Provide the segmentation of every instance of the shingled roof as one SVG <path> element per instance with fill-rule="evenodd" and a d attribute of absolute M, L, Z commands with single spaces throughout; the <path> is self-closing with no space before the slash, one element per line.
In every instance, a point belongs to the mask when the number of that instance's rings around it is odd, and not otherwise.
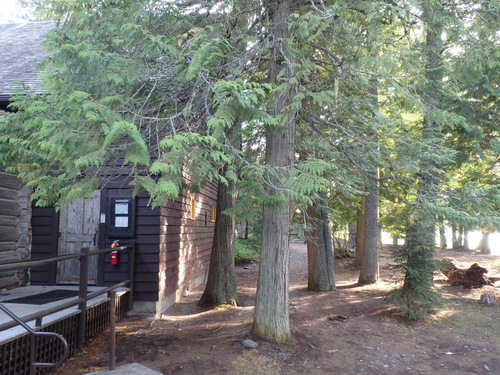
<path fill-rule="evenodd" d="M 39 81 L 38 74 L 36 67 L 46 54 L 42 44 L 50 30 L 57 24 L 50 21 L 48 22 L 36 22 L 0 24 L 0 102 L 4 102 L 8 101 L 13 91 L 20 86 L 15 85 L 15 82 L 23 82 L 33 87 L 35 92 L 41 91 L 35 87 Z"/>

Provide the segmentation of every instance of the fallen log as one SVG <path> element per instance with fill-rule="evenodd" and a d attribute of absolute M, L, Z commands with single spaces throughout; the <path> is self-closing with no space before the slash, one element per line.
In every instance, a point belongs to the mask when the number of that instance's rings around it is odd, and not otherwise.
<path fill-rule="evenodd" d="M 485 285 L 493 285 L 495 282 L 500 281 L 500 278 L 491 278 L 484 275 L 489 271 L 483 267 L 474 262 L 469 268 L 465 269 L 457 267 L 453 260 L 449 259 L 442 260 L 442 265 L 439 270 L 447 277 L 449 282 L 454 286 L 461 285 L 467 288 L 479 288 Z"/>

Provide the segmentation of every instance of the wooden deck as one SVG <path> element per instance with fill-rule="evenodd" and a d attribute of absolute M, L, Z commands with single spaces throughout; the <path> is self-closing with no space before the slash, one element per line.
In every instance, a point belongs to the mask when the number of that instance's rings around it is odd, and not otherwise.
<path fill-rule="evenodd" d="M 0 375 L 20 375 L 29 374 L 30 342 L 29 334 L 22 327 L 15 327 L 0 331 Z M 21 318 L 40 311 L 60 305 L 72 298 L 77 299 L 73 297 L 39 305 L 24 303 L 11 303 L 7 301 L 22 297 L 38 295 L 56 289 L 79 290 L 74 286 L 29 286 L 11 290 L 9 295 L 0 295 L 0 302 L 15 314 Z M 68 343 L 70 351 L 70 355 L 76 350 L 79 315 L 80 311 L 75 306 L 44 317 L 41 326 L 36 330 L 60 333 Z M 87 339 L 106 328 L 109 324 L 109 299 L 105 294 L 88 301 L 86 315 L 87 321 L 85 338 Z M 62 352 L 62 345 L 56 340 L 48 339 L 45 341 L 37 340 L 37 360 L 44 362 L 56 362 Z M 116 315 L 118 319 L 124 318 L 127 308 L 127 288 L 117 291 L 117 310 Z M 12 320 L 4 312 L 0 311 L 0 325 Z M 104 289 L 97 287 L 89 287 L 89 291 L 93 292 Z M 31 321 L 27 324 L 32 327 L 36 326 L 36 321 Z M 45 369 L 40 368 L 37 373 L 42 373 Z"/>

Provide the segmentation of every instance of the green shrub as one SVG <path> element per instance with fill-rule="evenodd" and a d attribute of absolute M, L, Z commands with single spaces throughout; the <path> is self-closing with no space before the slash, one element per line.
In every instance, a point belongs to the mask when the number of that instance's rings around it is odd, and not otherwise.
<path fill-rule="evenodd" d="M 252 261 L 259 261 L 260 255 L 260 239 L 254 237 L 247 239 L 237 237 L 235 241 L 235 264 L 240 265 L 248 263 Z"/>

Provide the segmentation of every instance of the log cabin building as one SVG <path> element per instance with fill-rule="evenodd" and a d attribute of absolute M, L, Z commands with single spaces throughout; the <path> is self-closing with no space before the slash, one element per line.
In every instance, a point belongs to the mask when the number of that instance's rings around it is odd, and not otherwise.
<path fill-rule="evenodd" d="M 32 88 L 33 92 L 37 92 L 36 86 L 38 79 L 36 68 L 37 63 L 43 58 L 43 50 L 41 44 L 47 34 L 54 26 L 54 22 L 16 23 L 0 24 L 0 122 L 3 113 L 8 110 L 9 100 L 14 90 L 18 87 L 16 82 L 24 82 Z M 29 203 L 30 190 L 25 184 L 14 176 L 5 172 L 0 164 L 0 262 L 6 262 L 29 258 L 31 245 L 31 207 Z M 27 270 L 19 272 L 8 272 L 0 275 L 0 288 L 8 288 L 29 283 L 29 274 Z"/>
<path fill-rule="evenodd" d="M 83 246 L 92 249 L 109 247 L 113 241 L 119 241 L 119 245 L 127 245 L 133 241 L 135 245 L 133 311 L 159 314 L 175 302 L 179 297 L 206 280 L 214 232 L 215 210 L 217 194 L 217 184 L 209 183 L 198 192 L 184 192 L 174 201 L 153 210 L 150 206 L 150 197 L 144 193 L 134 197 L 125 177 L 106 182 L 90 197 L 66 205 L 57 212 L 53 207 L 32 207 L 28 202 L 28 192 L 22 183 L 12 175 L 0 172 L 0 207 L 12 207 L 7 215 L 0 213 L 0 262 L 26 258 L 36 258 L 78 252 Z M 6 110 L 14 81 L 37 82 L 35 65 L 43 56 L 41 45 L 47 33 L 55 24 L 51 22 L 37 22 L 32 23 L 0 25 L 0 108 Z M 89 275 L 89 283 L 106 286 L 126 279 L 129 259 L 126 252 L 121 252 L 117 264 L 111 264 L 110 254 L 92 257 Z M 78 282 L 79 276 L 78 260 L 71 260 L 29 270 L 29 283 L 33 285 L 47 285 L 70 284 Z M 19 284 L 19 275 L 0 275 L 0 285 L 12 286 Z M 19 256 L 19 246 L 25 246 L 23 256 Z M 23 209 L 25 224 L 21 221 Z M 20 225 L 25 228 L 13 229 Z"/>

